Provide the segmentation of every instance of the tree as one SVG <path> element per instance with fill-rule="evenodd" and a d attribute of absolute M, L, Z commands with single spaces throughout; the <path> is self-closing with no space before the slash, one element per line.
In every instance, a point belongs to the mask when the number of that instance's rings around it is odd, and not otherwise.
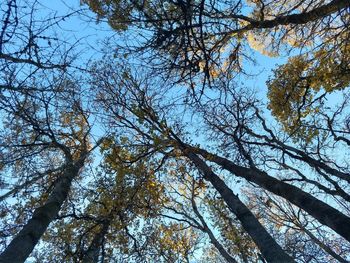
<path fill-rule="evenodd" d="M 3 16 L 0 56 L 2 66 L 0 108 L 3 119 L 1 125 L 0 168 L 4 175 L 1 180 L 0 205 L 1 262 L 23 262 L 27 259 L 42 262 L 101 262 L 105 261 L 152 262 L 313 262 L 337 260 L 344 263 L 349 260 L 350 223 L 349 168 L 346 149 L 349 145 L 348 86 L 348 50 L 349 2 L 344 0 L 322 1 L 164 1 L 85 1 L 103 22 L 105 18 L 117 33 L 117 51 L 110 38 L 103 51 L 104 57 L 77 69 L 72 67 L 71 53 L 61 52 L 64 41 L 51 37 L 61 18 L 38 19 L 35 6 L 30 12 L 16 1 L 11 0 L 1 5 Z M 240 83 L 251 60 L 257 57 L 254 50 L 269 56 L 288 56 L 289 60 L 278 67 L 268 81 L 268 101 L 257 98 L 254 90 Z M 329 102 L 335 96 L 338 103 Z M 127 42 L 137 35 L 135 42 Z"/>
<path fill-rule="evenodd" d="M 245 233 L 238 221 L 232 217 L 229 209 L 222 199 L 218 199 L 218 195 L 200 178 L 194 178 L 191 172 L 185 170 L 191 168 L 186 166 L 183 161 L 177 159 L 177 162 L 169 173 L 171 173 L 168 180 L 170 180 L 169 188 L 166 192 L 170 193 L 168 198 L 171 202 L 167 202 L 165 208 L 174 213 L 174 216 L 164 215 L 164 216 L 184 223 L 198 231 L 198 230 L 205 234 L 212 245 L 217 254 L 228 262 L 237 262 L 236 257 L 243 262 L 247 262 L 248 258 L 254 259 L 256 247 L 251 239 Z M 179 172 L 175 172 L 180 170 L 182 174 L 179 178 Z"/>
<path fill-rule="evenodd" d="M 141 240 L 136 237 L 134 233 L 140 234 L 142 221 L 152 221 L 161 205 L 160 199 L 162 195 L 162 185 L 156 181 L 153 169 L 146 166 L 146 160 L 142 160 L 129 166 L 123 162 L 124 158 L 132 156 L 132 152 L 128 152 L 115 145 L 112 141 L 105 140 L 101 147 L 104 154 L 104 160 L 95 178 L 89 186 L 79 187 L 83 189 L 73 189 L 77 193 L 76 200 L 85 200 L 86 205 L 81 208 L 78 202 L 72 202 L 73 206 L 68 204 L 61 212 L 54 224 L 45 235 L 48 249 L 38 255 L 40 259 L 52 262 L 70 261 L 75 262 L 100 262 L 100 260 L 114 260 L 116 255 L 118 254 L 142 260 L 145 256 L 144 248 L 140 244 Z M 65 253 L 58 255 L 50 251 L 61 251 Z"/>
<path fill-rule="evenodd" d="M 233 75 L 237 72 L 244 71 L 243 60 L 248 61 L 252 58 L 251 54 L 251 47 L 269 55 L 278 55 L 284 47 L 298 49 L 307 54 L 314 54 L 313 58 L 320 61 L 324 60 L 324 50 L 331 50 L 336 53 L 346 46 L 349 25 L 348 16 L 349 2 L 345 0 L 323 1 L 315 1 L 311 3 L 301 0 L 286 3 L 285 1 L 181 1 L 98 1 L 90 0 L 85 2 L 96 13 L 99 19 L 106 18 L 113 29 L 119 32 L 126 32 L 127 38 L 131 34 L 141 41 L 126 42 L 117 49 L 124 50 L 128 53 L 137 51 L 144 53 L 143 60 L 147 59 L 147 63 L 168 75 L 175 74 L 178 82 L 190 84 L 194 97 L 200 98 L 207 84 L 212 88 L 217 88 L 216 81 L 222 77 Z M 202 83 L 202 89 L 194 89 Z"/>
<path fill-rule="evenodd" d="M 259 210 L 258 214 L 262 217 L 269 217 L 268 221 L 272 223 L 276 229 L 276 233 L 279 233 L 278 229 L 286 227 L 285 236 L 281 236 L 286 240 L 285 245 L 287 249 L 292 251 L 296 258 L 304 258 L 300 261 L 307 262 L 311 257 L 321 261 L 325 261 L 338 260 L 335 262 L 347 262 L 347 260 L 342 257 L 342 253 L 348 249 L 346 243 L 341 249 L 342 243 L 340 240 L 335 240 L 329 239 L 327 231 L 319 225 L 315 224 L 302 210 L 298 209 L 289 203 L 265 193 L 249 192 L 251 205 L 254 209 Z M 316 245 L 320 247 L 318 249 L 314 247 Z"/>
<path fill-rule="evenodd" d="M 228 144 L 222 147 L 228 157 L 223 157 L 187 143 L 180 138 L 182 130 L 173 131 L 165 117 L 162 108 L 156 109 L 161 101 L 151 94 L 150 87 L 140 88 L 137 83 L 129 74 L 127 79 L 112 78 L 111 82 L 118 86 L 119 93 L 113 93 L 114 84 L 109 84 L 106 88 L 106 93 L 103 101 L 108 109 L 112 112 L 121 123 L 133 125 L 128 127 L 138 134 L 140 138 L 147 140 L 143 145 L 152 145 L 152 140 L 155 148 L 169 149 L 173 148 L 180 151 L 182 155 L 192 161 L 205 179 L 212 183 L 214 187 L 234 212 L 237 207 L 244 204 L 239 201 L 227 186 L 212 170 L 205 161 L 213 163 L 235 175 L 242 178 L 284 198 L 305 211 L 315 218 L 321 223 L 331 228 L 345 238 L 349 240 L 349 235 L 344 225 L 349 221 L 349 217 L 334 207 L 320 200 L 297 185 L 289 184 L 282 180 L 268 174 L 263 167 L 268 164 L 264 161 L 260 166 L 258 156 L 251 156 L 255 151 L 250 145 L 265 147 L 264 139 L 268 140 L 268 136 L 258 135 L 248 128 L 250 123 L 261 124 L 266 132 L 270 132 L 271 137 L 278 141 L 273 132 L 268 129 L 264 120 L 253 102 L 246 101 L 241 96 L 231 97 L 232 101 L 226 97 L 224 101 L 229 101 L 234 105 L 223 104 L 222 106 L 226 114 L 221 114 L 216 110 L 211 109 L 208 103 L 205 108 L 205 119 L 217 138 Z M 271 144 L 265 143 L 268 148 L 284 151 L 287 155 L 290 151 L 291 158 L 308 164 L 321 174 L 327 178 L 326 172 L 345 180 L 347 175 L 327 165 L 321 160 L 314 159 L 311 154 L 280 142 L 276 148 Z M 231 155 L 239 156 L 241 164 L 237 164 L 229 159 Z M 96 83 L 99 87 L 108 82 L 102 77 L 104 73 L 99 73 L 101 81 Z M 228 148 L 234 145 L 238 152 L 229 153 Z M 270 155 L 270 151 L 262 151 L 263 157 L 265 153 Z M 216 109 L 220 109 L 220 104 L 215 103 Z M 254 235 L 254 231 L 249 233 L 245 225 L 245 229 L 250 235 Z M 262 247 L 258 245 L 259 240 L 254 240 L 262 251 Z M 123 94 L 123 99 L 119 99 L 119 94 Z M 116 105 L 120 105 L 121 109 L 117 110 Z M 154 153 L 154 150 L 148 150 L 149 153 Z M 178 127 L 175 122 L 174 127 Z M 256 137 L 260 140 L 255 141 Z M 237 213 L 238 218 L 242 220 Z"/>
<path fill-rule="evenodd" d="M 78 177 L 91 151 L 94 147 L 89 136 L 91 128 L 88 123 L 88 114 L 83 110 L 77 87 L 67 80 L 57 82 L 53 89 L 65 89 L 64 94 L 43 92 L 28 92 L 25 96 L 13 91 L 10 97 L 3 97 L 1 103 L 3 111 L 9 121 L 6 126 L 11 132 L 3 133 L 3 140 L 9 143 L 2 145 L 2 152 L 4 167 L 12 170 L 23 169 L 17 178 L 12 176 L 8 182 L 10 186 L 17 179 L 19 183 L 15 183 L 10 192 L 13 196 L 38 185 L 43 184 L 38 193 L 31 194 L 36 202 L 32 202 L 34 210 L 27 223 L 24 223 L 22 230 L 16 235 L 1 255 L 1 261 L 6 262 L 20 262 L 26 259 L 50 223 L 54 220 L 67 196 L 73 180 Z M 28 174 L 25 168 L 29 162 L 35 163 L 35 168 L 40 172 L 40 176 L 33 174 Z M 46 169 L 52 165 L 50 156 L 55 156 L 56 158 L 53 168 Z M 32 83 L 39 87 L 40 83 Z M 9 193 L 4 196 L 9 197 Z"/>
<path fill-rule="evenodd" d="M 217 190 L 235 215 L 239 218 L 244 228 L 250 235 L 253 239 L 266 258 L 271 261 L 283 261 L 287 262 L 292 261 L 281 249 L 270 236 L 249 210 L 223 181 L 220 177 L 213 172 L 209 166 L 194 153 L 191 150 L 185 143 L 181 141 L 175 133 L 167 125 L 166 119 L 160 120 L 157 114 L 152 107 L 152 101 L 147 99 L 153 97 L 146 94 L 147 88 L 143 89 L 139 87 L 137 81 L 130 76 L 121 78 L 116 75 L 106 74 L 99 72 L 95 75 L 99 77 L 94 84 L 101 88 L 104 83 L 109 83 L 105 88 L 105 93 L 100 96 L 105 106 L 115 117 L 119 121 L 136 132 L 138 137 L 143 137 L 148 142 L 143 142 L 142 145 L 154 145 L 153 148 L 168 148 L 170 142 L 170 147 L 175 146 L 175 149 L 180 150 L 181 154 L 191 160 L 200 172 L 204 179 L 211 183 L 213 187 Z M 107 81 L 110 79 L 116 84 L 122 83 L 118 88 L 120 92 L 116 93 L 113 90 L 114 84 Z M 128 118 L 129 115 L 134 115 L 134 121 Z M 151 154 L 155 151 L 151 149 L 146 151 Z M 141 123 L 140 127 L 136 126 L 136 122 Z M 114 104 L 109 104 L 112 100 Z M 120 105 L 120 109 L 115 107 Z M 117 120 L 116 125 L 120 125 Z M 144 128 L 149 131 L 143 131 Z M 103 76 L 108 78 L 107 80 Z"/>
<path fill-rule="evenodd" d="M 91 128 L 88 115 L 81 97 L 80 89 L 66 73 L 67 68 L 71 66 L 72 60 L 69 53 L 64 48 L 64 40 L 55 38 L 53 28 L 70 15 L 59 17 L 53 16 L 42 19 L 37 16 L 38 3 L 34 2 L 30 8 L 23 5 L 19 1 L 9 0 L 1 4 L 2 25 L 0 35 L 1 92 L 0 105 L 1 114 L 3 118 L 1 125 L 1 163 L 3 171 L 8 175 L 2 182 L 4 193 L 1 197 L 2 202 L 8 201 L 11 205 L 2 205 L 2 217 L 7 219 L 2 224 L 5 234 L 3 244 L 5 248 L 0 257 L 0 262 L 24 262 L 40 239 L 50 223 L 54 220 L 67 197 L 73 180 L 77 178 L 85 164 L 90 153 L 95 147 L 91 141 L 90 134 Z M 18 197 L 18 203 L 13 205 L 14 197 Z M 15 208 L 16 213 L 10 213 L 11 207 Z M 8 237 L 14 237 L 8 245 Z"/>

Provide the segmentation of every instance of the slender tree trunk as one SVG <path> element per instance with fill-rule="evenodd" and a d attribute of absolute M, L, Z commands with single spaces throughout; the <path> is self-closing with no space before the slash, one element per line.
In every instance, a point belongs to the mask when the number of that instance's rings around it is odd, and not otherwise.
<path fill-rule="evenodd" d="M 89 247 L 84 253 L 82 261 L 84 263 L 97 263 L 103 242 L 105 236 L 108 230 L 110 223 L 110 221 L 105 221 L 102 225 L 101 230 L 97 233 L 95 235 Z"/>
<path fill-rule="evenodd" d="M 211 242 L 219 252 L 226 261 L 230 263 L 237 263 L 237 261 L 231 256 L 217 239 L 207 224 L 203 217 L 200 213 L 195 202 L 194 198 L 192 196 L 192 205 L 194 212 L 201 222 L 201 223 L 203 227 L 203 231 L 208 234 L 209 237 Z"/>
<path fill-rule="evenodd" d="M 219 177 L 208 167 L 204 161 L 200 159 L 197 155 L 191 152 L 188 152 L 185 150 L 187 156 L 196 166 L 203 174 L 205 179 L 210 182 L 219 193 L 226 203 L 230 209 L 237 217 L 240 221 L 243 227 L 252 238 L 257 246 L 260 250 L 263 255 L 268 262 L 280 263 L 282 262 L 286 263 L 295 261 L 287 255 L 255 217 L 249 209 L 245 205 Z"/>
<path fill-rule="evenodd" d="M 310 231 L 301 225 L 298 225 L 301 229 L 303 231 L 310 237 L 313 242 L 314 242 L 327 253 L 337 260 L 342 263 L 348 263 L 350 262 L 346 260 L 335 252 L 328 246 L 321 241 Z"/>
<path fill-rule="evenodd" d="M 211 242 L 219 252 L 221 255 L 227 262 L 232 263 L 238 263 L 226 250 L 222 245 L 216 238 L 209 228 L 205 228 L 204 230 L 208 235 L 210 239 Z"/>
<path fill-rule="evenodd" d="M 321 223 L 329 227 L 350 242 L 350 218 L 346 216 L 334 208 L 312 196 L 313 195 L 307 193 L 295 186 L 283 182 L 275 178 L 270 176 L 265 172 L 256 169 L 239 166 L 235 164 L 231 161 L 213 154 L 211 154 L 204 150 L 196 148 L 190 148 L 196 153 L 197 152 L 209 161 L 216 163 L 224 169 L 239 177 L 245 178 L 247 180 L 254 183 L 267 190 L 277 195 L 282 197 L 307 212 Z"/>
<path fill-rule="evenodd" d="M 45 204 L 35 209 L 32 217 L 17 235 L 13 239 L 5 250 L 0 256 L 0 263 L 21 263 L 25 261 L 32 251 L 39 240 L 46 230 L 48 226 L 56 217 L 68 195 L 72 181 L 78 174 L 84 163 L 84 160 L 80 160 L 76 163 L 68 163 L 62 175 L 57 181 L 51 194 Z"/>

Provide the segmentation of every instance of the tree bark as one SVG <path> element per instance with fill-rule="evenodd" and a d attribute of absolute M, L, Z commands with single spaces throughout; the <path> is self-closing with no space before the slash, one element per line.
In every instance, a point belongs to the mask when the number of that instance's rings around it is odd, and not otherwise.
<path fill-rule="evenodd" d="M 197 155 L 192 152 L 188 152 L 185 150 L 187 156 L 196 166 L 203 174 L 205 179 L 211 183 L 214 187 L 220 194 L 230 209 L 237 217 L 240 221 L 243 227 L 252 238 L 257 246 L 260 250 L 264 257 L 268 262 L 273 262 L 278 263 L 282 262 L 286 263 L 290 262 L 294 262 L 294 260 L 282 250 L 282 249 L 255 217 L 249 209 L 245 205 L 219 177 L 208 167 L 204 161 L 200 159 Z"/>
<path fill-rule="evenodd" d="M 104 238 L 104 237 L 108 230 L 110 223 L 110 221 L 105 221 L 102 225 L 102 227 L 100 231 L 95 235 L 89 247 L 85 252 L 83 256 L 82 262 L 85 263 L 97 263 L 98 261 L 99 255 Z"/>
<path fill-rule="evenodd" d="M 75 163 L 68 163 L 61 177 L 57 181 L 51 194 L 45 204 L 35 209 L 32 217 L 22 229 L 13 239 L 5 250 L 0 256 L 0 263 L 20 263 L 25 262 L 37 243 L 46 230 L 48 226 L 56 217 L 68 195 L 72 181 L 78 174 L 84 163 L 82 159 Z"/>
<path fill-rule="evenodd" d="M 243 178 L 258 185 L 259 186 L 275 194 L 284 198 L 308 213 L 321 223 L 329 227 L 350 242 L 350 218 L 346 216 L 334 208 L 312 196 L 313 195 L 307 193 L 295 186 L 283 182 L 269 175 L 265 172 L 254 168 L 248 168 L 236 165 L 231 161 L 227 159 L 197 148 L 191 147 L 189 151 L 197 152 L 209 161 L 216 163 L 224 169 L 239 177 Z"/>

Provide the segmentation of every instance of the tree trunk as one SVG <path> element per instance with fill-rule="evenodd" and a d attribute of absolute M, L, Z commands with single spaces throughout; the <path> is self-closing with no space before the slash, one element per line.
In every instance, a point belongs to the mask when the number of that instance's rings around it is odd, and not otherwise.
<path fill-rule="evenodd" d="M 230 209 L 237 217 L 240 221 L 243 227 L 252 238 L 259 249 L 267 261 L 270 262 L 280 263 L 282 262 L 286 263 L 295 261 L 287 255 L 255 217 L 249 209 L 245 205 L 219 177 L 206 165 L 204 161 L 200 159 L 197 155 L 191 152 L 187 152 L 186 154 L 189 158 L 203 174 L 205 179 L 210 182 L 219 193 L 226 203 Z"/>
<path fill-rule="evenodd" d="M 329 227 L 350 242 L 350 218 L 346 216 L 334 208 L 312 196 L 313 195 L 307 193 L 295 186 L 283 182 L 275 178 L 270 176 L 265 172 L 256 169 L 239 166 L 235 164 L 231 161 L 213 154 L 211 154 L 204 150 L 195 148 L 190 148 L 195 152 L 197 152 L 209 161 L 216 163 L 224 169 L 239 177 L 244 178 L 250 182 L 252 182 L 265 189 L 277 195 L 282 197 L 307 212 L 321 223 Z"/>
<path fill-rule="evenodd" d="M 39 240 L 46 230 L 48 226 L 56 217 L 63 203 L 66 199 L 68 195 L 72 181 L 78 174 L 80 169 L 84 165 L 84 160 L 81 160 L 74 164 L 72 163 L 68 164 L 63 173 L 61 178 L 58 179 L 51 194 L 45 204 L 37 208 L 34 212 L 32 217 L 17 235 L 13 239 L 5 250 L 0 256 L 0 263 L 21 263 L 25 261 L 32 251 Z"/>
<path fill-rule="evenodd" d="M 248 29 L 261 28 L 272 28 L 280 25 L 299 24 L 304 24 L 321 19 L 330 15 L 345 8 L 350 7 L 350 0 L 334 0 L 329 3 L 316 8 L 304 13 L 287 15 L 285 16 L 279 16 L 271 20 L 267 20 L 252 22 L 247 27 Z"/>
<path fill-rule="evenodd" d="M 207 224 L 205 220 L 201 214 L 200 213 L 195 202 L 194 198 L 192 196 L 192 205 L 194 212 L 201 222 L 202 226 L 203 226 L 202 230 L 206 233 L 207 233 L 209 237 L 211 242 L 219 252 L 221 255 L 227 262 L 232 263 L 237 263 L 237 261 L 231 256 L 217 239 Z"/>
<path fill-rule="evenodd" d="M 314 242 L 321 248 L 330 255 L 337 260 L 342 263 L 348 263 L 350 262 L 346 260 L 339 255 L 335 252 L 328 246 L 321 241 L 310 231 L 301 225 L 298 225 L 298 227 L 310 237 L 313 242 Z"/>
<path fill-rule="evenodd" d="M 89 247 L 85 252 L 83 256 L 82 262 L 85 263 L 97 263 L 98 261 L 99 255 L 104 238 L 104 237 L 108 230 L 110 223 L 110 221 L 105 221 L 102 226 L 100 231 L 95 235 Z"/>

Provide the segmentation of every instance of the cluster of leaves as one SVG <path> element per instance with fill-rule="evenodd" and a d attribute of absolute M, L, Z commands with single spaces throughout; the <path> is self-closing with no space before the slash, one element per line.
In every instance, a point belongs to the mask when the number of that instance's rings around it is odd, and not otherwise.
<path fill-rule="evenodd" d="M 291 134 L 295 133 L 306 140 L 310 140 L 318 131 L 315 129 L 312 130 L 304 128 L 300 129 L 304 120 L 309 116 L 318 112 L 322 105 L 325 94 L 341 90 L 348 88 L 350 81 L 349 73 L 350 45 L 345 39 L 344 43 L 336 50 L 324 48 L 313 53 L 308 56 L 304 55 L 300 55 L 289 59 L 287 63 L 277 68 L 274 72 L 274 76 L 268 83 L 269 92 L 268 95 L 270 102 L 269 106 L 273 114 L 283 125 L 286 131 Z"/>

